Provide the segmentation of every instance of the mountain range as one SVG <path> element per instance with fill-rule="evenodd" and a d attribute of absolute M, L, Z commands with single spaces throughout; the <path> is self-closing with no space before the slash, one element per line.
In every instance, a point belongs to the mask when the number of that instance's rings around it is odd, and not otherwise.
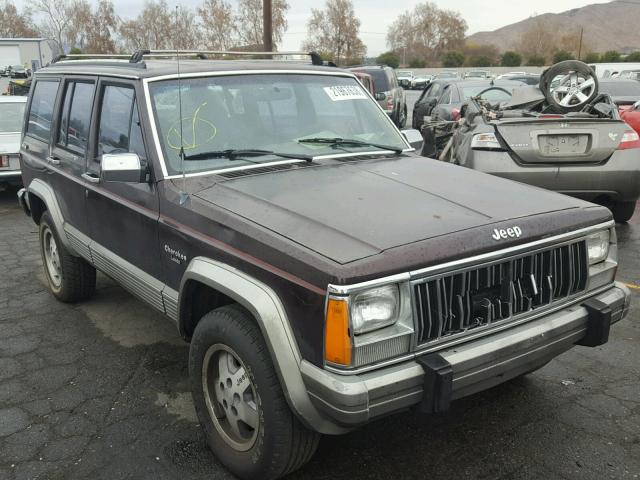
<path fill-rule="evenodd" d="M 535 22 L 542 21 L 554 31 L 561 35 L 578 32 L 583 27 L 583 39 L 585 47 L 582 51 L 604 52 L 610 50 L 615 50 L 624 53 L 640 50 L 640 0 L 616 0 L 608 3 L 593 4 L 559 13 L 546 13 L 505 26 L 490 32 L 478 32 L 468 37 L 468 41 L 477 44 L 488 44 L 496 46 L 502 52 L 516 48 L 523 34 L 529 30 Z"/>

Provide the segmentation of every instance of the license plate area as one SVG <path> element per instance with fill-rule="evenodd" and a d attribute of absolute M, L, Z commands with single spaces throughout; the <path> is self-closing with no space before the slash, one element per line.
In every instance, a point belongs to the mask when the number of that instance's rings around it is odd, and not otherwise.
<path fill-rule="evenodd" d="M 553 134 L 544 134 L 538 136 L 538 141 L 540 152 L 544 157 L 560 157 L 576 155 L 582 155 L 586 154 L 590 143 L 590 135 L 586 134 L 565 134 L 561 135 Z"/>

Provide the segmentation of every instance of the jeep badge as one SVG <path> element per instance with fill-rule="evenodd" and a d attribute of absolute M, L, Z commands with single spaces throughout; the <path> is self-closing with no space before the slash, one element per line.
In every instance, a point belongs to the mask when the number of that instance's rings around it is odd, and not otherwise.
<path fill-rule="evenodd" d="M 514 238 L 518 238 L 522 235 L 522 231 L 520 227 L 516 226 L 514 227 L 510 227 L 506 229 L 494 229 L 492 237 L 494 240 L 498 240 L 505 239 L 509 237 Z"/>

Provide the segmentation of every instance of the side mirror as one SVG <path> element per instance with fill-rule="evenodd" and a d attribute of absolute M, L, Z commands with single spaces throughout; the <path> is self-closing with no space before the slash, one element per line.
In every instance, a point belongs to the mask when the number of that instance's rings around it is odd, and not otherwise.
<path fill-rule="evenodd" d="M 146 166 L 143 166 L 137 154 L 133 153 L 118 153 L 116 154 L 106 154 L 102 155 L 101 166 L 101 176 L 104 181 L 109 182 L 117 182 L 140 183 L 145 181 L 147 170 Z"/>
<path fill-rule="evenodd" d="M 412 129 L 407 129 L 401 131 L 401 132 L 407 141 L 412 147 L 418 151 L 422 150 L 423 143 L 423 139 L 422 135 L 418 130 Z"/>
<path fill-rule="evenodd" d="M 379 92 L 375 94 L 374 98 L 377 100 L 381 101 L 386 99 L 386 94 L 382 92 Z"/>

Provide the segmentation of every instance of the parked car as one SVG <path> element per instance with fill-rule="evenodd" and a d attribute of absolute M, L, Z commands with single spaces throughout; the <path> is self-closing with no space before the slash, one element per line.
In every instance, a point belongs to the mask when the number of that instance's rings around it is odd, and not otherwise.
<path fill-rule="evenodd" d="M 360 72 L 354 72 L 354 74 L 367 90 L 368 91 L 375 97 L 375 89 L 372 76 L 368 74 Z"/>
<path fill-rule="evenodd" d="M 312 457 L 321 434 L 340 434 L 387 415 L 417 406 L 424 412 L 444 412 L 452 401 L 536 370 L 576 344 L 596 347 L 607 342 L 611 325 L 623 318 L 629 310 L 629 289 L 614 281 L 617 268 L 616 234 L 609 210 L 586 202 L 417 156 L 404 137 L 370 97 L 352 73 L 326 66 L 313 54 L 313 65 L 289 62 L 180 60 L 180 74 L 163 52 L 162 62 L 137 51 L 129 62 L 60 60 L 38 71 L 30 95 L 21 154 L 25 188 L 18 193 L 21 204 L 37 225 L 46 280 L 54 296 L 64 302 L 83 301 L 95 292 L 96 269 L 100 269 L 174 322 L 189 343 L 189 373 L 195 409 L 209 446 L 229 471 L 243 479 L 274 479 L 298 468 Z"/>
<path fill-rule="evenodd" d="M 528 86 L 515 89 L 510 102 L 494 102 L 487 98 L 491 90 L 487 90 L 480 99 L 471 99 L 462 107 L 461 120 L 453 125 L 452 136 L 449 142 L 439 142 L 444 147 L 434 155 L 455 164 L 556 191 L 609 206 L 616 221 L 625 223 L 633 215 L 640 192 L 640 136 L 619 117 L 618 109 L 609 96 L 598 91 L 598 81 L 593 70 L 581 62 L 569 61 L 556 64 L 544 73 L 539 87 Z M 549 85 L 558 75 L 564 79 L 554 89 Z"/>
<path fill-rule="evenodd" d="M 425 88 L 414 104 L 412 115 L 412 129 L 421 130 L 425 117 L 430 117 L 431 113 L 443 91 L 446 86 L 454 82 L 460 80 L 454 79 L 442 79 L 434 78 Z"/>
<path fill-rule="evenodd" d="M 25 79 L 11 79 L 8 84 L 7 87 L 6 95 L 17 96 L 27 96 L 31 85 L 31 78 Z"/>
<path fill-rule="evenodd" d="M 396 70 L 396 74 L 398 82 L 403 88 L 407 89 L 411 87 L 411 83 L 414 76 L 414 72 L 407 70 Z"/>
<path fill-rule="evenodd" d="M 490 72 L 483 70 L 472 70 L 474 71 L 469 71 L 464 74 L 464 78 L 467 79 L 487 79 L 491 77 Z"/>
<path fill-rule="evenodd" d="M 0 77 L 4 76 L 8 76 L 8 71 L 6 70 L 10 67 L 5 66 L 4 67 L 0 67 Z"/>
<path fill-rule="evenodd" d="M 632 105 L 640 100 L 640 82 L 629 79 L 601 79 L 599 82 L 599 89 L 600 93 L 608 94 L 614 103 L 619 106 L 626 105 Z"/>
<path fill-rule="evenodd" d="M 11 186 L 18 186 L 22 185 L 22 181 L 19 160 L 20 143 L 22 126 L 23 125 L 26 97 L 18 96 L 0 96 L 0 186 L 4 187 Z"/>
<path fill-rule="evenodd" d="M 10 70 L 9 75 L 11 78 L 28 78 L 29 75 L 27 69 L 21 65 L 13 65 Z"/>
<path fill-rule="evenodd" d="M 398 83 L 395 71 L 390 67 L 382 65 L 377 66 L 374 65 L 370 66 L 365 66 L 351 67 L 349 71 L 366 73 L 372 76 L 376 92 L 376 98 L 381 106 L 399 128 L 404 128 L 406 124 L 407 114 L 407 108 L 405 94 L 403 89 Z"/>
<path fill-rule="evenodd" d="M 632 70 L 622 70 L 618 76 L 618 78 L 623 79 L 640 80 L 640 69 L 636 69 Z"/>
<path fill-rule="evenodd" d="M 425 88 L 430 81 L 432 81 L 433 77 L 432 75 L 417 75 L 412 79 L 410 88 L 413 90 L 417 90 L 417 89 L 421 90 Z"/>
<path fill-rule="evenodd" d="M 619 110 L 622 121 L 623 120 L 640 135 L 640 100 L 636 104 L 629 106 L 623 106 L 619 107 Z"/>
<path fill-rule="evenodd" d="M 421 129 L 424 139 L 422 151 L 423 156 L 435 158 L 437 153 L 450 138 L 450 133 L 456 122 L 460 117 L 462 105 L 471 98 L 487 91 L 483 96 L 486 100 L 497 103 L 507 101 L 511 98 L 511 93 L 514 89 L 525 85 L 520 82 L 505 80 L 464 80 L 466 81 L 453 82 L 444 86 L 431 111 L 430 115 L 423 118 L 424 122 Z"/>
<path fill-rule="evenodd" d="M 459 72 L 455 71 L 444 71 L 435 75 L 435 79 L 450 80 L 457 80 L 461 79 Z"/>

